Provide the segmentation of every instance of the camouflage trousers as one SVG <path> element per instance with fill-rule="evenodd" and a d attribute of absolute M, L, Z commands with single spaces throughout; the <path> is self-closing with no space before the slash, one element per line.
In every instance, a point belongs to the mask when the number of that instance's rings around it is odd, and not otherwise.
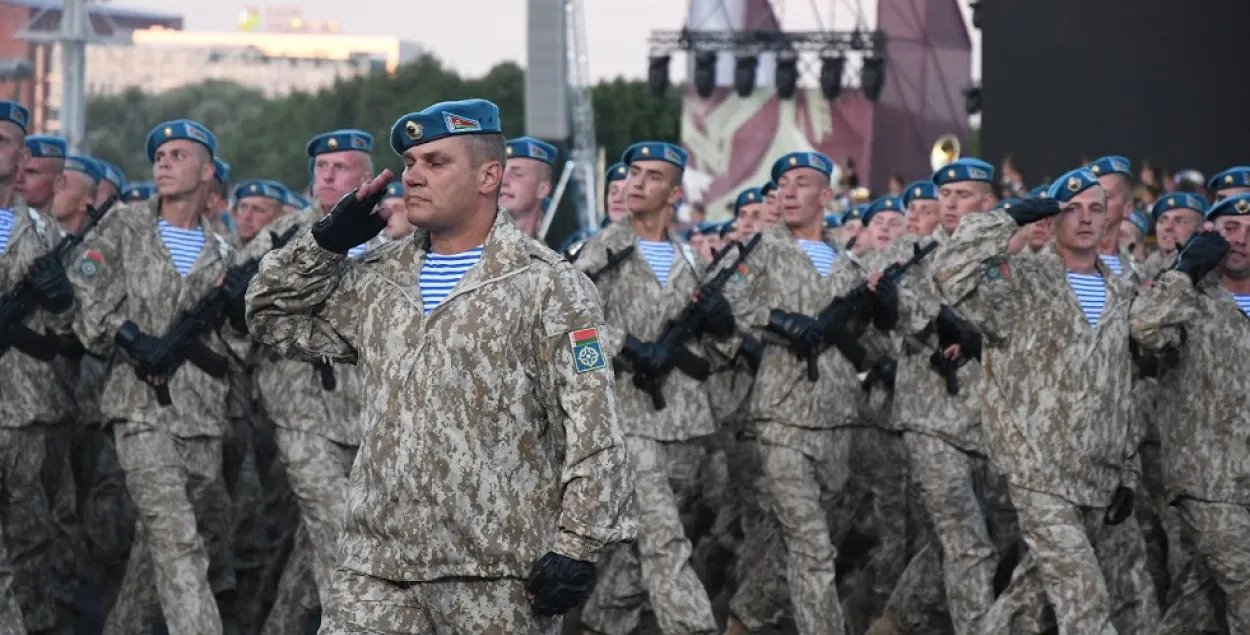
<path fill-rule="evenodd" d="M 312 547 L 306 527 L 301 524 L 296 531 L 293 545 L 283 569 L 272 606 L 263 624 L 262 635 L 282 635 L 302 632 L 311 616 L 318 606 L 322 606 L 314 573 L 315 551 Z"/>
<path fill-rule="evenodd" d="M 637 628 L 648 597 L 661 631 L 667 635 L 716 632 L 717 627 L 708 595 L 690 563 L 692 549 L 681 520 L 681 510 L 689 506 L 700 486 L 701 474 L 708 457 L 705 439 L 669 442 L 627 435 L 626 442 L 634 469 L 635 504 L 640 518 L 637 542 L 613 545 L 601 569 L 601 578 L 582 612 L 582 622 L 592 631 L 609 635 L 627 635 Z"/>
<path fill-rule="evenodd" d="M 1131 515 L 1124 523 L 1114 526 L 1104 524 L 1105 509 L 1077 506 L 1059 497 L 1009 485 L 1010 495 L 1018 513 L 1021 534 L 1029 549 L 1007 588 L 986 615 L 981 631 L 987 635 L 1019 631 L 1011 625 L 1021 615 L 1035 615 L 1048 601 L 1053 610 L 1061 634 L 1133 634 L 1150 632 L 1159 622 L 1160 616 L 1152 582 L 1146 570 L 1144 543 L 1136 519 Z"/>
<path fill-rule="evenodd" d="M 108 616 L 105 627 L 106 635 L 144 632 L 150 613 L 153 588 L 171 634 L 221 635 L 222 622 L 210 580 L 210 554 L 229 554 L 229 503 L 221 473 L 222 463 L 222 439 L 210 437 L 178 438 L 161 429 L 134 423 L 119 423 L 114 426 L 117 453 L 138 518 L 136 534 L 118 602 Z M 234 583 L 219 572 L 219 584 Z M 197 520 L 206 524 L 202 531 Z"/>
<path fill-rule="evenodd" d="M 57 611 L 55 628 L 68 629 L 72 624 L 77 593 L 88 572 L 85 566 L 87 559 L 84 530 L 78 514 L 79 487 L 74 472 L 74 455 L 87 441 L 83 437 L 83 426 L 78 422 L 64 421 L 47 427 L 47 452 L 43 467 L 44 486 L 52 508 L 52 516 L 56 533 L 50 561 L 54 583 L 45 591 L 51 594 Z"/>
<path fill-rule="evenodd" d="M 414 635 L 559 635 L 562 625 L 562 617 L 542 617 L 534 615 L 527 599 L 523 581 L 518 579 L 461 579 L 426 582 L 394 582 L 340 569 L 334 573 L 333 582 L 319 635 L 375 635 L 383 633 Z"/>
<path fill-rule="evenodd" d="M 7 557 L 0 560 L 0 619 L 16 632 L 33 631 L 54 628 L 57 618 L 57 605 L 54 590 L 57 583 L 51 561 L 56 533 L 51 504 L 45 488 L 42 472 L 48 448 L 48 426 L 38 423 L 16 428 L 0 428 L 0 526 L 3 530 Z M 13 599 L 21 612 L 14 613 Z"/>
<path fill-rule="evenodd" d="M 1178 507 L 1182 519 L 1193 538 L 1202 566 L 1193 567 L 1194 576 L 1186 579 L 1185 591 L 1173 605 L 1156 633 L 1160 635 L 1176 633 L 1217 632 L 1211 598 L 1214 586 L 1223 592 L 1224 615 L 1228 633 L 1250 633 L 1250 510 L 1246 506 L 1181 498 Z"/>

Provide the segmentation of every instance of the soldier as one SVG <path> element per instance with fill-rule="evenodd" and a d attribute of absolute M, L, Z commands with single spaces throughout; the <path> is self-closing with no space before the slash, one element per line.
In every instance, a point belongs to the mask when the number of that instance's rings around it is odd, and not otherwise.
<path fill-rule="evenodd" d="M 689 561 L 692 552 L 679 513 L 694 506 L 715 425 L 702 380 L 675 369 L 663 384 L 663 408 L 635 383 L 638 376 L 657 376 L 677 353 L 659 346 L 667 326 L 689 303 L 699 281 L 699 272 L 681 255 L 679 243 L 668 229 L 672 209 L 682 195 L 681 183 L 688 154 L 672 143 L 639 142 L 626 149 L 621 160 L 629 169 L 624 196 L 629 209 L 629 222 L 616 222 L 595 236 L 581 251 L 575 265 L 585 272 L 599 272 L 596 282 L 604 307 L 604 353 L 628 360 L 629 370 L 617 374 L 617 403 L 634 472 L 634 492 L 639 518 L 638 543 L 614 547 L 604 568 L 604 577 L 582 613 L 582 620 L 595 634 L 627 635 L 637 628 L 648 595 L 661 631 L 667 635 L 713 633 L 717 628 L 709 599 Z M 723 337 L 733 332 L 733 316 L 727 301 L 717 293 L 701 297 L 699 331 Z M 610 270 L 604 271 L 611 255 L 633 248 L 631 255 Z M 703 358 L 707 356 L 698 343 L 686 349 Z"/>
<path fill-rule="evenodd" d="M 759 188 L 747 188 L 739 193 L 734 204 L 734 217 L 738 224 L 739 234 L 749 237 L 759 231 L 765 230 L 773 226 L 762 227 L 766 222 L 763 218 L 766 212 L 762 193 Z"/>
<path fill-rule="evenodd" d="M 385 236 L 387 240 L 395 240 L 410 236 L 416 229 L 408 221 L 404 201 L 403 184 L 397 180 L 387 184 L 386 192 L 379 207 L 379 215 L 383 216 L 386 221 L 386 227 L 380 236 Z"/>
<path fill-rule="evenodd" d="M 1171 264 L 1178 250 L 1203 226 L 1204 214 L 1208 207 L 1207 200 L 1197 194 L 1181 193 L 1173 193 L 1158 199 L 1150 211 L 1156 225 L 1157 249 L 1148 257 L 1144 266 L 1144 272 L 1148 278 L 1154 278 L 1157 273 Z"/>
<path fill-rule="evenodd" d="M 216 137 L 200 124 L 186 119 L 162 123 L 149 132 L 146 147 L 160 195 L 113 211 L 84 243 L 84 253 L 70 272 L 82 309 L 75 315 L 75 330 L 88 350 L 107 358 L 113 355 L 119 330 L 126 324 L 136 325 L 140 331 L 124 349 L 137 368 L 113 364 L 106 382 L 103 416 L 112 426 L 119 459 L 140 523 L 117 606 L 110 614 L 105 632 L 139 632 L 147 614 L 142 587 L 153 582 L 170 632 L 220 634 L 223 624 L 214 595 L 215 591 L 228 610 L 234 582 L 230 562 L 229 501 L 222 478 L 222 437 L 226 416 L 226 380 L 211 376 L 193 364 L 185 364 L 169 377 L 170 363 L 157 338 L 183 310 L 189 309 L 218 284 L 234 256 L 227 242 L 211 230 L 203 215 L 205 198 L 213 180 Z M 141 372 L 154 384 L 167 386 L 172 404 L 161 407 Z M 219 357 L 226 346 L 215 336 L 200 341 Z M 140 578 L 149 565 L 154 571 L 154 578 Z"/>
<path fill-rule="evenodd" d="M 237 234 L 242 245 L 246 245 L 284 212 L 284 207 L 290 197 L 286 187 L 274 181 L 254 179 L 242 182 L 235 187 L 233 192 L 235 203 L 233 215 L 236 219 Z"/>
<path fill-rule="evenodd" d="M 781 215 L 781 210 L 777 192 L 777 184 L 771 180 L 760 188 L 760 193 L 764 198 L 765 206 L 763 214 L 760 215 L 759 231 L 764 231 L 773 227 L 780 221 Z"/>
<path fill-rule="evenodd" d="M 559 154 L 553 145 L 531 137 L 522 137 L 506 141 L 507 161 L 499 203 L 511 213 L 514 221 L 524 234 L 531 237 L 536 236 L 542 224 L 547 197 L 552 193 L 552 170 Z"/>
<path fill-rule="evenodd" d="M 29 157 L 24 163 L 19 174 L 15 192 L 31 207 L 42 212 L 46 210 L 53 196 L 55 181 L 64 168 L 65 157 L 68 153 L 68 144 L 64 138 L 48 135 L 33 135 L 26 138 L 26 148 L 29 152 Z"/>
<path fill-rule="evenodd" d="M 205 215 L 214 231 L 228 240 L 232 247 L 237 250 L 242 244 L 237 232 L 236 224 L 230 214 L 230 191 L 229 187 L 230 165 L 219 158 L 214 158 L 214 178 L 205 203 Z"/>
<path fill-rule="evenodd" d="M 380 232 L 384 222 L 372 212 L 390 176 L 388 171 L 343 200 L 311 231 L 265 259 L 248 295 L 249 324 L 257 338 L 286 354 L 358 364 L 371 398 L 364 401 L 366 438 L 353 471 L 340 560 L 321 632 L 456 632 L 559 633 L 562 615 L 587 597 L 602 546 L 633 536 L 625 514 L 630 473 L 617 418 L 612 376 L 599 334 L 604 319 L 593 286 L 558 255 L 523 235 L 497 203 L 506 159 L 497 106 L 483 100 L 440 103 L 400 118 L 391 131 L 391 147 L 404 158 L 405 203 L 418 233 L 345 263 L 345 252 Z"/>
<path fill-rule="evenodd" d="M 1239 194 L 1250 193 L 1250 167 L 1244 166 L 1235 166 L 1227 169 L 1211 177 L 1207 182 L 1207 190 L 1214 198 L 1214 202 L 1218 203 L 1225 198 Z"/>
<path fill-rule="evenodd" d="M 1053 229 L 1050 223 L 1032 223 L 1026 227 L 1028 236 L 1027 243 L 1027 247 L 1032 253 L 1036 253 L 1040 251 L 1047 245 L 1051 238 L 1053 233 Z M 1043 185 L 1035 188 L 1028 193 L 1028 198 L 1038 198 L 1048 196 L 1048 185 Z"/>
<path fill-rule="evenodd" d="M 1099 256 L 1116 276 L 1125 275 L 1132 282 L 1139 284 L 1146 279 L 1139 263 L 1125 246 L 1120 243 L 1119 237 L 1120 223 L 1128 218 L 1133 208 L 1133 177 L 1130 160 L 1121 156 L 1108 156 L 1097 160 L 1086 167 L 1098 177 L 1100 187 L 1107 197 L 1106 210 L 1107 230 L 1102 233 L 1102 238 L 1099 248 Z"/>
<path fill-rule="evenodd" d="M 628 168 L 622 163 L 618 162 L 609 167 L 605 174 L 605 205 L 607 212 L 605 219 L 605 224 L 618 221 L 628 215 L 629 211 L 625 202 L 624 193 L 625 182 L 628 175 Z"/>
<path fill-rule="evenodd" d="M 97 207 L 102 205 L 105 200 L 114 195 L 120 196 L 126 185 L 126 179 L 124 174 L 115 166 L 107 162 L 95 159 L 96 163 L 100 166 L 103 172 L 102 178 L 97 189 L 97 197 L 93 204 Z"/>
<path fill-rule="evenodd" d="M 1108 228 L 1106 196 L 1091 168 L 1080 168 L 1054 182 L 1048 199 L 1029 199 L 1009 208 L 966 217 L 934 261 L 934 276 L 939 290 L 984 337 L 982 412 L 989 456 L 1006 476 L 1029 554 L 983 624 L 983 633 L 1010 632 L 996 609 L 1012 606 L 1013 597 L 1027 594 L 1040 601 L 1040 590 L 1053 607 L 1061 633 L 1140 633 L 1159 620 L 1157 602 L 1145 569 L 1145 548 L 1131 508 L 1139 476 L 1137 423 L 1128 413 L 1133 378 L 1129 355 L 1128 310 L 1134 294 L 1133 284 L 1112 272 L 1098 248 Z M 1044 220 L 1055 224 L 1054 252 L 1025 257 L 1006 255 L 1007 243 L 1018 227 Z"/>
<path fill-rule="evenodd" d="M 1125 220 L 1121 221 L 1118 231 L 1120 245 L 1130 254 L 1135 262 L 1144 263 L 1146 259 L 1145 250 L 1145 239 L 1150 230 L 1150 221 L 1143 211 L 1133 209 Z"/>
<path fill-rule="evenodd" d="M 1244 382 L 1248 372 L 1245 355 L 1229 355 L 1229 351 L 1242 351 L 1250 337 L 1250 223 L 1250 194 L 1235 194 L 1216 203 L 1206 215 L 1216 229 L 1194 235 L 1180 251 L 1175 263 L 1143 291 L 1131 309 L 1133 335 L 1148 349 L 1161 353 L 1169 350 L 1174 364 L 1162 376 L 1161 414 L 1169 425 L 1163 427 L 1164 477 L 1169 502 L 1179 507 L 1180 514 L 1217 586 L 1224 592 L 1228 631 L 1235 634 L 1250 631 L 1250 557 L 1246 557 L 1250 531 L 1250 414 L 1245 391 L 1233 388 Z M 1171 609 L 1157 633 L 1194 633 L 1194 615 Z M 1193 392 L 1194 387 L 1231 388 L 1226 395 Z M 1202 588 L 1189 590 L 1202 595 Z"/>
<path fill-rule="evenodd" d="M 2 481 L 3 547 L 7 553 L 0 553 L 0 633 L 36 632 L 57 627 L 59 586 L 65 584 L 53 569 L 55 525 L 42 473 L 48 452 L 50 428 L 66 414 L 62 406 L 70 399 L 61 382 L 55 381 L 54 368 L 21 349 L 13 334 L 6 333 L 7 348 L 0 356 L 0 376 L 5 377 L 0 399 Z M 28 275 L 37 290 L 38 307 L 20 324 L 40 334 L 47 329 L 66 332 L 75 297 L 60 262 L 41 258 L 61 236 L 57 227 L 31 208 L 14 191 L 27 150 L 24 140 L 30 113 L 17 103 L 0 101 L 0 284 L 6 294 Z"/>

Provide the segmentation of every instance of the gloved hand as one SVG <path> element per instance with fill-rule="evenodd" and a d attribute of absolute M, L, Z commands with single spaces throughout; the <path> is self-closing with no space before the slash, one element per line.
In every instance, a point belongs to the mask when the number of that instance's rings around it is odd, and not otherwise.
<path fill-rule="evenodd" d="M 234 329 L 241 333 L 248 333 L 245 316 L 246 308 L 246 301 L 245 297 L 247 288 L 254 275 L 240 267 L 231 267 L 227 271 L 222 284 L 222 291 L 230 299 L 225 308 L 225 315 Z"/>
<path fill-rule="evenodd" d="M 735 325 L 734 317 L 731 306 L 721 293 L 701 289 L 696 293 L 695 305 L 700 317 L 698 330 L 717 338 L 724 338 L 733 334 Z"/>
<path fill-rule="evenodd" d="M 753 376 L 757 374 L 763 357 L 763 344 L 749 335 L 744 335 L 741 342 L 737 357 L 741 359 L 747 366 Z"/>
<path fill-rule="evenodd" d="M 1115 492 L 1111 503 L 1107 508 L 1104 519 L 1104 524 L 1113 526 L 1121 524 L 1132 514 L 1135 494 L 1133 489 L 1123 486 L 1119 486 Z"/>
<path fill-rule="evenodd" d="M 585 601 L 593 589 L 595 581 L 595 564 L 578 560 L 549 551 L 533 565 L 525 586 L 534 613 L 541 616 L 550 616 L 563 615 Z"/>
<path fill-rule="evenodd" d="M 961 359 L 981 359 L 982 339 L 981 334 L 973 327 L 961 318 L 948 305 L 941 305 L 936 321 L 935 319 L 940 349 L 944 349 L 952 345 L 958 344 L 961 349 Z"/>
<path fill-rule="evenodd" d="M 880 384 L 890 390 L 894 388 L 897 369 L 897 361 L 892 358 L 886 358 L 875 365 L 869 370 L 867 376 L 862 383 L 861 387 L 865 392 L 869 392 L 875 384 Z"/>
<path fill-rule="evenodd" d="M 631 334 L 627 334 L 622 353 L 625 358 L 629 360 L 635 374 L 639 374 L 654 377 L 662 374 L 668 368 L 671 363 L 670 355 L 663 348 L 652 342 L 644 342 Z"/>
<path fill-rule="evenodd" d="M 124 350 L 135 361 L 137 373 L 143 376 L 163 376 L 169 373 L 169 359 L 161 352 L 159 338 L 145 334 L 140 329 L 134 322 L 127 321 L 121 326 L 115 337 L 115 343 Z"/>
<path fill-rule="evenodd" d="M 74 301 L 74 290 L 61 263 L 54 258 L 43 256 L 34 261 L 30 271 L 31 281 L 37 292 L 39 305 L 46 310 L 55 314 L 60 314 L 72 308 Z"/>
<path fill-rule="evenodd" d="M 1049 198 L 1034 197 L 1025 199 L 1011 206 L 1005 212 L 1014 220 L 1018 226 L 1024 226 L 1046 218 L 1052 217 L 1060 213 L 1061 208 L 1057 200 Z"/>
<path fill-rule="evenodd" d="M 385 228 L 387 222 L 373 212 L 385 194 L 385 186 L 362 199 L 358 197 L 360 188 L 355 189 L 342 197 L 327 215 L 315 223 L 311 231 L 315 240 L 322 248 L 336 253 L 345 254 L 352 248 L 365 243 Z"/>
<path fill-rule="evenodd" d="M 795 353 L 801 357 L 808 352 L 819 348 L 824 338 L 820 332 L 814 319 L 799 313 L 793 313 L 776 309 L 771 309 L 767 329 L 787 340 Z"/>
<path fill-rule="evenodd" d="M 872 321 L 877 330 L 884 332 L 888 332 L 896 326 L 899 319 L 899 305 L 898 285 L 891 279 L 883 275 L 877 283 L 876 288 L 872 295 Z"/>
<path fill-rule="evenodd" d="M 1192 236 L 1181 249 L 1173 268 L 1188 275 L 1195 286 L 1205 275 L 1212 271 L 1222 262 L 1229 252 L 1230 247 L 1226 240 L 1216 231 L 1203 231 Z"/>

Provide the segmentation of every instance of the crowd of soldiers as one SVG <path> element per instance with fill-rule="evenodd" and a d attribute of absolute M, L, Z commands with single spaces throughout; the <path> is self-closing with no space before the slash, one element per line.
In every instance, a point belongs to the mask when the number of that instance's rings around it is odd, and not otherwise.
<path fill-rule="evenodd" d="M 232 181 L 211 130 L 186 118 L 156 125 L 145 140 L 153 181 L 130 185 L 113 165 L 71 153 L 60 138 L 27 134 L 28 111 L 0 101 L 0 413 L 0 486 L 0 635 L 70 632 L 86 609 L 82 589 L 95 589 L 104 633 L 146 633 L 162 621 L 172 634 L 300 633 L 321 608 L 321 633 L 445 633 L 746 634 L 1250 633 L 1250 431 L 1244 383 L 1250 308 L 1250 167 L 1233 167 L 1209 179 L 1206 195 L 1177 191 L 1136 212 L 1130 161 L 1113 155 L 1077 168 L 1017 199 L 998 196 L 992 165 L 962 157 L 903 190 L 831 216 L 833 161 L 814 151 L 777 157 L 766 185 L 739 193 L 731 221 L 675 230 L 688 154 L 667 141 L 637 142 L 605 173 L 605 226 L 574 237 L 558 255 L 536 242 L 559 151 L 541 139 L 503 139 L 495 105 L 468 99 L 401 116 L 387 141 L 406 166 L 400 178 L 372 166 L 373 137 L 359 130 L 329 131 L 308 141 L 309 198 L 271 179 Z"/>

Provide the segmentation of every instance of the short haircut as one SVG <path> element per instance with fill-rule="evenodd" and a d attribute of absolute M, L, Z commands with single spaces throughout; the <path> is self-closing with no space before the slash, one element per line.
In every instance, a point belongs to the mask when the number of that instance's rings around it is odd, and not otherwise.
<path fill-rule="evenodd" d="M 485 134 L 473 134 L 465 137 L 469 151 L 469 156 L 472 167 L 476 168 L 490 161 L 495 161 L 503 165 L 507 160 L 505 137 L 500 133 L 487 133 Z"/>
<path fill-rule="evenodd" d="M 214 178 L 209 192 L 215 193 L 224 200 L 229 200 L 229 189 L 228 184 L 223 182 L 219 178 Z"/>

